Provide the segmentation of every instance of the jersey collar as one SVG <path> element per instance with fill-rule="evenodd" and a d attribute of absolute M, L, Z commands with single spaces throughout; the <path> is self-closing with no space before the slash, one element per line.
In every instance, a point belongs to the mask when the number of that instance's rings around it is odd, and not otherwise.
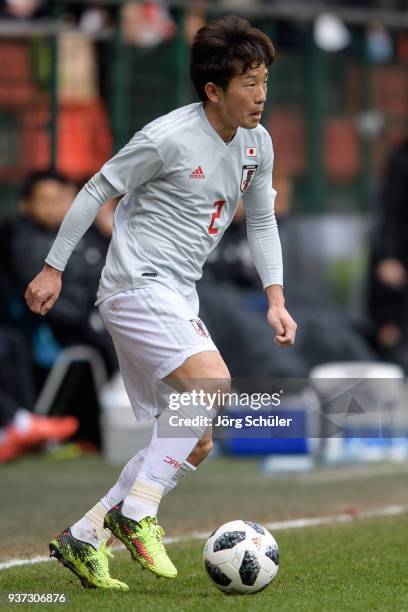
<path fill-rule="evenodd" d="M 205 113 L 204 107 L 204 103 L 199 104 L 199 114 L 203 128 L 212 138 L 215 141 L 226 150 L 230 149 L 236 145 L 239 139 L 238 136 L 240 129 L 239 126 L 233 138 L 230 142 L 226 143 L 220 136 L 209 121 Z"/>

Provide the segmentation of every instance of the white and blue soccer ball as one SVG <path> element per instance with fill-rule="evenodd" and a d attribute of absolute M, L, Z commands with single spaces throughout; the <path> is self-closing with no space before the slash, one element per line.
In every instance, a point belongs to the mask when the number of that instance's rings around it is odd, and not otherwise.
<path fill-rule="evenodd" d="M 203 553 L 203 561 L 206 572 L 215 586 L 223 592 L 231 594 L 246 594 L 258 592 L 270 584 L 277 574 L 279 566 L 279 550 L 277 542 L 267 529 L 257 523 L 243 520 L 235 520 L 224 524 L 211 534 L 205 545 Z"/>

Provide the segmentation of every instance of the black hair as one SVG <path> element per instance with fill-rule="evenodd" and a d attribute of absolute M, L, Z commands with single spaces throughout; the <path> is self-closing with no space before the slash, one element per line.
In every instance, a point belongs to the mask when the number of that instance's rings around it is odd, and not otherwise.
<path fill-rule="evenodd" d="M 190 75 L 199 97 L 203 102 L 207 99 L 205 88 L 206 83 L 212 82 L 226 90 L 229 82 L 236 74 L 242 74 L 252 67 L 264 64 L 268 66 L 274 61 L 275 53 L 273 44 L 269 37 L 258 29 L 254 27 L 245 19 L 232 15 L 213 20 L 199 30 L 194 38 L 191 50 L 191 56 Z"/>
<path fill-rule="evenodd" d="M 53 180 L 58 182 L 62 185 L 66 186 L 74 184 L 68 177 L 63 174 L 56 171 L 50 168 L 45 170 L 39 171 L 34 172 L 27 176 L 25 181 L 22 187 L 21 195 L 22 199 L 28 199 L 32 197 L 33 191 L 36 185 L 41 182 L 45 180 Z"/>

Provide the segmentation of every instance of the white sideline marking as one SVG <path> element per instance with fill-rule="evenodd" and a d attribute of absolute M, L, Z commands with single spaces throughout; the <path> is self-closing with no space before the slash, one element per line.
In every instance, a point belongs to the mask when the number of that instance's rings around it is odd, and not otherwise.
<path fill-rule="evenodd" d="M 0 563 L 0 570 L 25 565 L 35 564 L 51 560 L 51 557 L 38 556 L 30 559 L 12 559 L 6 562 Z"/>
<path fill-rule="evenodd" d="M 265 523 L 265 527 L 272 531 L 277 531 L 287 529 L 293 529 L 324 525 L 340 523 L 346 523 L 361 519 L 377 518 L 395 516 L 408 513 L 408 505 L 393 505 L 381 508 L 353 513 L 344 513 L 336 515 L 323 517 L 309 517 L 285 521 Z M 51 561 L 52 558 L 44 556 L 39 556 L 29 559 L 13 559 L 0 563 L 0 570 L 8 569 L 14 567 L 40 563 Z M 199 540 L 208 538 L 208 532 L 194 532 L 188 535 L 179 537 L 170 537 L 164 538 L 164 543 L 178 543 L 191 540 Z M 120 545 L 116 550 L 124 549 L 124 545 Z"/>

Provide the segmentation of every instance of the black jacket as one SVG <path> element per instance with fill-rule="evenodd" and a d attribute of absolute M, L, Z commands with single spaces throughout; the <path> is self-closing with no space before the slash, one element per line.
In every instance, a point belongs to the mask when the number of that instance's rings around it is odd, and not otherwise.
<path fill-rule="evenodd" d="M 80 241 L 72 254 L 63 275 L 63 285 L 59 299 L 47 316 L 47 320 L 51 323 L 61 323 L 65 325 L 81 325 L 94 307 L 95 295 L 107 250 L 107 244 L 101 242 L 97 245 L 93 237 L 94 230 L 91 231 Z M 23 298 L 27 284 L 39 273 L 43 266 L 44 261 L 57 235 L 57 231 L 43 227 L 27 217 L 20 216 L 10 225 L 9 250 L 9 265 L 13 285 L 9 289 L 17 296 Z"/>

